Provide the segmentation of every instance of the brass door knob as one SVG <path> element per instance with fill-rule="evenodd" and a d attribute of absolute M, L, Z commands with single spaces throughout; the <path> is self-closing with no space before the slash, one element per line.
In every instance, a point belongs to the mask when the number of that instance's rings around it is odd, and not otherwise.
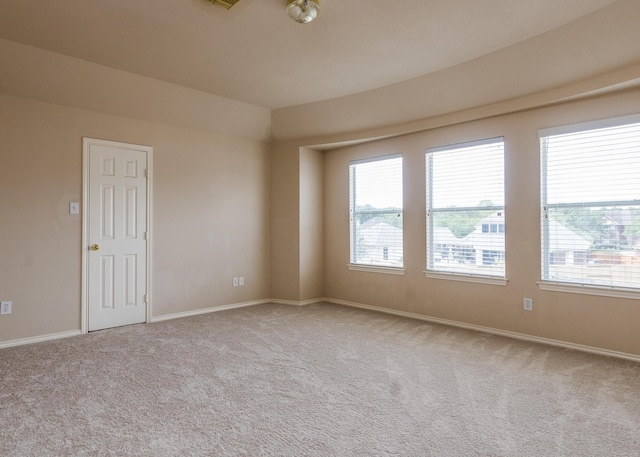
<path fill-rule="evenodd" d="M 94 244 L 90 246 L 90 249 L 93 251 L 97 251 L 99 250 L 99 246 L 98 244 Z"/>

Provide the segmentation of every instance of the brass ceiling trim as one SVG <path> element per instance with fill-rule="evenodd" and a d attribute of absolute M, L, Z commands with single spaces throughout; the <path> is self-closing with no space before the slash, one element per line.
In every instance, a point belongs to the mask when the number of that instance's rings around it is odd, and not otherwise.
<path fill-rule="evenodd" d="M 220 6 L 226 9 L 229 9 L 241 0 L 207 0 L 211 3 L 215 5 Z"/>

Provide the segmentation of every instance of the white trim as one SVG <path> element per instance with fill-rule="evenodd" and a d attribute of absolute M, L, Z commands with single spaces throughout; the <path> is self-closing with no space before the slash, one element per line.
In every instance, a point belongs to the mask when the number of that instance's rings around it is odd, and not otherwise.
<path fill-rule="evenodd" d="M 610 297 L 630 299 L 640 299 L 640 290 L 628 289 L 611 287 L 595 286 L 579 284 L 574 284 L 551 282 L 541 281 L 537 283 L 540 290 L 549 291 L 601 296 Z"/>
<path fill-rule="evenodd" d="M 301 301 L 286 300 L 278 299 L 271 299 L 266 302 L 270 303 L 287 305 L 296 306 L 305 306 L 325 301 L 327 300 L 324 298 L 315 298 L 317 299 L 312 299 Z"/>
<path fill-rule="evenodd" d="M 72 330 L 74 331 L 69 331 L 43 335 L 32 337 L 23 338 L 5 341 L 0 343 L 0 349 L 43 342 L 77 336 L 82 335 L 83 332 L 80 330 Z"/>
<path fill-rule="evenodd" d="M 602 119 L 554 127 L 539 129 L 538 134 L 539 138 L 558 135 L 574 133 L 592 130 L 638 123 L 640 122 L 640 114 L 633 114 L 624 116 Z"/>
<path fill-rule="evenodd" d="M 614 357 L 629 360 L 636 362 L 640 362 L 640 355 L 633 354 L 609 350 L 573 343 L 541 337 L 503 330 L 445 319 L 427 316 L 419 314 L 400 311 L 374 306 L 330 298 L 326 298 L 325 301 L 330 303 L 374 311 L 445 325 L 516 339 L 526 341 L 538 343 L 600 355 Z"/>
<path fill-rule="evenodd" d="M 458 143 L 435 147 L 427 148 L 426 152 L 427 154 L 432 153 L 464 148 L 500 143 L 504 143 L 504 139 L 503 135 L 498 137 L 495 137 Z"/>
<path fill-rule="evenodd" d="M 217 306 L 195 310 L 183 312 L 168 314 L 150 318 L 152 323 L 176 319 L 195 316 L 210 313 L 234 309 L 253 306 L 268 303 L 271 301 L 266 299 L 264 300 L 258 300 L 247 302 L 237 303 Z"/>
<path fill-rule="evenodd" d="M 83 166 L 82 223 L 81 250 L 82 254 L 81 263 L 81 333 L 87 333 L 89 328 L 88 297 L 88 257 L 89 253 L 87 241 L 89 198 L 89 146 L 93 144 L 135 151 L 146 152 L 146 157 L 147 217 L 146 238 L 146 282 L 147 286 L 146 295 L 146 305 L 145 322 L 150 322 L 152 306 L 152 267 L 151 258 L 152 242 L 152 217 L 153 197 L 152 193 L 153 161 L 153 147 L 144 145 L 133 144 L 83 137 Z"/>
<path fill-rule="evenodd" d="M 349 165 L 355 165 L 367 163 L 380 161 L 393 159 L 398 158 L 402 158 L 402 153 L 395 153 L 379 156 L 353 160 L 349 162 Z"/>
<path fill-rule="evenodd" d="M 147 230 L 145 235 L 145 239 L 147 244 L 146 255 L 147 266 L 146 270 L 147 274 L 146 282 L 147 288 L 145 297 L 146 299 L 146 322 L 150 322 L 153 315 L 152 310 L 152 264 L 152 245 L 153 232 L 152 228 L 153 224 L 153 147 L 147 147 L 147 167 L 146 171 L 147 183 Z"/>
<path fill-rule="evenodd" d="M 468 282 L 491 285 L 506 286 L 508 282 L 508 279 L 479 275 L 474 275 L 458 273 L 448 273 L 442 272 L 422 271 L 426 278 L 444 280 Z"/>
<path fill-rule="evenodd" d="M 348 269 L 352 271 L 357 271 L 375 273 L 379 273 L 395 275 L 405 275 L 404 268 L 367 265 L 354 264 L 350 263 L 351 264 L 347 264 Z"/>
<path fill-rule="evenodd" d="M 88 142 L 88 138 L 83 138 L 83 155 L 82 178 L 82 222 L 81 245 L 81 323 L 81 333 L 88 333 L 88 296 L 88 261 L 87 246 L 88 236 L 87 232 L 88 226 L 88 210 L 89 204 L 88 199 L 89 177 Z"/>

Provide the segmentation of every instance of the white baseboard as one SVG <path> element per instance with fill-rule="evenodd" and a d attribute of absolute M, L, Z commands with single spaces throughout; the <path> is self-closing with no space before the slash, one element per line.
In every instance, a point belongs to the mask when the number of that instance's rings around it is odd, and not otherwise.
<path fill-rule="evenodd" d="M 272 301 L 268 299 L 264 299 L 262 300 L 258 300 L 247 302 L 216 306 L 212 307 L 189 311 L 169 314 L 153 317 L 148 322 L 158 322 L 175 319 L 200 315 L 210 313 L 246 307 L 269 303 Z"/>
<path fill-rule="evenodd" d="M 152 323 L 181 318 L 234 309 L 269 303 L 283 304 L 287 305 L 302 306 L 326 300 L 324 298 L 302 301 L 294 301 L 271 299 L 265 299 L 239 303 L 230 304 L 189 311 L 152 317 L 148 322 Z M 30 344 L 64 338 L 76 336 L 83 334 L 81 330 L 70 331 L 5 341 L 0 341 L 0 349 L 5 348 Z"/>
<path fill-rule="evenodd" d="M 445 325 L 497 335 L 515 339 L 550 345 L 600 355 L 615 357 L 640 363 L 640 356 L 632 354 L 609 350 L 578 344 L 498 329 L 412 313 L 337 299 L 329 298 L 318 298 L 302 301 L 297 301 L 274 299 L 266 299 L 219 306 L 196 310 L 153 317 L 149 322 L 157 322 L 227 310 L 269 303 L 298 306 L 302 306 L 322 302 L 326 302 L 351 307 L 358 308 Z M 82 334 L 81 330 L 68 331 L 0 342 L 0 349 L 77 336 Z"/>
<path fill-rule="evenodd" d="M 271 299 L 267 301 L 270 303 L 287 305 L 296 306 L 304 306 L 325 301 L 328 299 L 322 298 L 317 298 L 315 299 L 311 299 L 303 301 L 297 301 L 277 299 Z"/>
<path fill-rule="evenodd" d="M 81 330 L 72 330 L 74 331 L 69 331 L 50 334 L 43 335 L 32 337 L 23 338 L 0 342 L 0 349 L 17 346 L 25 345 L 47 341 L 77 336 L 82 334 Z"/>
<path fill-rule="evenodd" d="M 418 314 L 395 310 L 336 299 L 326 298 L 322 300 L 330 303 L 369 310 L 440 324 L 471 330 L 502 336 L 515 339 L 538 343 L 580 351 L 595 354 L 620 358 L 636 362 L 640 362 L 640 356 L 622 352 L 614 351 L 568 342 L 503 330 L 445 319 L 427 316 Z"/>

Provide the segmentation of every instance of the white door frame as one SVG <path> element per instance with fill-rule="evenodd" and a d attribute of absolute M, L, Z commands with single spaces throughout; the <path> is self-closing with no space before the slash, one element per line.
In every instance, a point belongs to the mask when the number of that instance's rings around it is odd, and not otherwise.
<path fill-rule="evenodd" d="M 90 145 L 98 145 L 144 152 L 147 160 L 146 200 L 147 210 L 146 263 L 146 313 L 145 322 L 151 322 L 152 303 L 151 288 L 152 273 L 151 264 L 152 254 L 151 250 L 152 244 L 152 191 L 153 147 L 91 138 L 83 137 L 83 179 L 82 210 L 82 244 L 81 248 L 82 256 L 81 269 L 82 273 L 81 282 L 81 333 L 87 333 L 89 326 L 88 271 L 90 249 L 88 245 L 89 235 L 89 197 L 89 155 Z"/>

